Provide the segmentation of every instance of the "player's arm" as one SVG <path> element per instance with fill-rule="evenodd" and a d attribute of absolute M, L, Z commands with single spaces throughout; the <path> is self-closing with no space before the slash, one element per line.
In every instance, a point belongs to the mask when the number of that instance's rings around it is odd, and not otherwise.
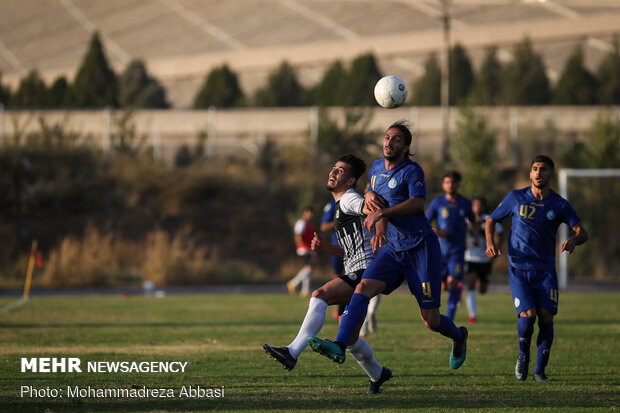
<path fill-rule="evenodd" d="M 586 231 L 581 224 L 582 223 L 577 223 L 571 228 L 576 234 L 569 238 L 561 245 L 560 251 L 566 251 L 569 255 L 573 252 L 576 246 L 584 243 L 590 238 Z"/>
<path fill-rule="evenodd" d="M 424 197 L 415 196 L 399 204 L 390 207 L 378 209 L 368 215 L 364 223 L 365 227 L 370 231 L 378 220 L 382 218 L 388 218 L 390 217 L 424 213 L 424 207 L 425 201 Z"/>
<path fill-rule="evenodd" d="M 495 231 L 496 221 L 489 217 L 486 221 L 485 227 L 486 249 L 486 253 L 489 258 L 494 258 L 501 255 L 501 250 L 497 246 L 495 242 Z"/>
<path fill-rule="evenodd" d="M 367 191 L 364 195 L 364 203 L 362 212 L 364 215 L 368 215 L 373 212 L 379 209 L 387 206 L 385 199 L 380 195 L 373 191 Z"/>
<path fill-rule="evenodd" d="M 313 238 L 311 242 L 311 249 L 316 252 L 324 252 L 344 259 L 344 251 L 340 245 L 327 243 L 324 241 L 322 237 L 315 232 Z"/>
<path fill-rule="evenodd" d="M 321 232 L 326 233 L 327 233 L 331 232 L 334 228 L 334 221 L 330 221 L 328 222 L 321 222 L 320 227 Z"/>

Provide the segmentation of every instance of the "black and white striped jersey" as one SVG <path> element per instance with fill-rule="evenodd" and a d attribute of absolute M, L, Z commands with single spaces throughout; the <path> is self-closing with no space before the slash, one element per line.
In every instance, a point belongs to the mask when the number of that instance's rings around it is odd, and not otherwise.
<path fill-rule="evenodd" d="M 364 204 L 364 198 L 353 189 L 349 189 L 336 202 L 336 209 L 334 219 L 334 228 L 340 245 L 344 251 L 344 264 L 345 274 L 350 274 L 357 271 L 366 269 L 374 257 L 370 241 L 372 235 L 364 228 L 363 224 L 365 217 L 362 212 Z"/>

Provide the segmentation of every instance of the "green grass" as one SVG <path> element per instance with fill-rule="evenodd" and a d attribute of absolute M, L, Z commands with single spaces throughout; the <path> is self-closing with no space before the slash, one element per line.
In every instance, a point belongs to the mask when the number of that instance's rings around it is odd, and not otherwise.
<path fill-rule="evenodd" d="M 368 338 L 378 361 L 394 370 L 394 378 L 385 384 L 383 393 L 375 396 L 365 395 L 368 379 L 352 359 L 339 366 L 307 349 L 292 372 L 287 372 L 262 351 L 261 344 L 286 345 L 295 336 L 307 307 L 307 300 L 285 295 L 176 295 L 163 298 L 103 296 L 33 298 L 25 305 L 0 315 L 0 411 L 57 411 L 189 411 L 212 410 L 245 411 L 356 411 L 511 412 L 518 411 L 557 412 L 609 411 L 618 409 L 620 397 L 620 338 L 619 293 L 563 294 L 555 326 L 555 340 L 547 372 L 552 383 L 518 382 L 513 375 L 517 351 L 516 318 L 509 294 L 497 293 L 479 297 L 479 323 L 471 326 L 467 360 L 461 369 L 454 371 L 448 365 L 450 340 L 426 329 L 419 318 L 417 306 L 408 294 L 398 293 L 383 299 L 378 311 L 379 331 Z M 133 386 L 153 388 L 172 388 L 177 394 L 183 385 L 225 389 L 223 398 L 125 399 L 20 398 L 19 391 L 22 385 L 65 389 L 69 386 L 108 388 L 129 388 Z M 20 373 L 20 357 L 80 357 L 84 368 L 87 361 L 188 361 L 186 372 L 177 374 L 99 373 Z M 336 323 L 329 314 L 321 336 L 333 338 L 337 332 Z M 457 314 L 457 324 L 464 324 L 466 312 L 463 306 Z M 0 307 L 10 303 L 11 299 L 1 298 Z"/>

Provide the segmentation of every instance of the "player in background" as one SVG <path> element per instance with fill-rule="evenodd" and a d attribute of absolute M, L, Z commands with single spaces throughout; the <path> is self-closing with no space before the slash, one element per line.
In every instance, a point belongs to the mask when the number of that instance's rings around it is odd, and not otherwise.
<path fill-rule="evenodd" d="M 265 351 L 289 370 L 294 368 L 301 353 L 308 344 L 308 337 L 317 334 L 324 324 L 327 306 L 336 304 L 340 306 L 340 315 L 344 309 L 344 305 L 349 303 L 354 290 L 368 265 L 374 258 L 370 238 L 370 233 L 364 229 L 363 222 L 365 217 L 362 212 L 364 198 L 353 189 L 359 178 L 366 170 L 365 162 L 350 153 L 341 157 L 331 170 L 326 187 L 333 195 L 335 202 L 335 213 L 334 226 L 337 236 L 338 244 L 327 243 L 315 232 L 311 245 L 313 250 L 343 257 L 344 270 L 343 275 L 333 279 L 312 293 L 308 310 L 296 338 L 287 347 L 273 347 L 267 344 L 263 346 Z M 380 393 L 381 385 L 392 377 L 392 372 L 377 362 L 369 345 L 362 338 L 358 338 L 357 330 L 351 337 L 346 348 L 370 378 L 368 394 Z"/>
<path fill-rule="evenodd" d="M 290 294 L 295 294 L 297 286 L 301 284 L 300 296 L 307 297 L 310 293 L 310 285 L 313 267 L 316 260 L 316 253 L 311 250 L 311 242 L 315 231 L 311 221 L 314 215 L 313 207 L 306 205 L 301 216 L 296 222 L 294 226 L 294 237 L 296 245 L 296 254 L 304 258 L 305 263 L 301 270 L 296 275 L 294 278 L 287 282 L 287 288 Z"/>
<path fill-rule="evenodd" d="M 333 198 L 325 204 L 321 218 L 320 229 L 324 236 L 329 236 L 331 244 L 337 244 L 338 242 L 336 233 L 334 230 L 334 218 L 336 207 L 335 200 Z M 343 273 L 344 269 L 343 258 L 335 255 L 331 255 L 332 278 L 339 278 Z M 338 309 L 334 308 L 332 312 L 332 316 L 334 319 L 338 319 Z"/>
<path fill-rule="evenodd" d="M 530 355 L 530 345 L 536 319 L 538 316 L 537 358 L 534 373 L 534 380 L 540 382 L 548 381 L 545 371 L 549 358 L 554 335 L 553 319 L 558 310 L 559 296 L 558 283 L 555 265 L 556 234 L 560 223 L 566 223 L 575 233 L 560 246 L 560 251 L 571 254 L 577 245 L 581 245 L 588 240 L 588 236 L 571 204 L 549 188 L 554 171 L 554 164 L 551 158 L 538 154 L 531 162 L 530 171 L 531 186 L 509 192 L 487 221 L 485 229 L 486 241 L 486 253 L 488 257 L 494 258 L 502 254 L 494 239 L 496 224 L 508 216 L 512 216 L 512 225 L 508 239 L 509 281 L 512 295 L 518 318 L 517 328 L 519 339 L 519 353 L 515 369 L 515 375 L 518 380 L 525 380 L 528 374 Z"/>
<path fill-rule="evenodd" d="M 370 231 L 373 227 L 378 231 L 372 241 L 375 247 L 379 240 L 387 240 L 387 244 L 380 252 L 376 259 L 370 263 L 344 312 L 336 341 L 323 340 L 313 336 L 307 339 L 313 350 L 338 363 L 345 362 L 345 348 L 355 334 L 365 317 L 369 300 L 380 293 L 389 294 L 407 280 L 410 292 L 416 297 L 422 319 L 427 327 L 453 340 L 450 362 L 451 369 L 459 368 L 465 360 L 468 333 L 465 327 L 458 328 L 450 319 L 440 314 L 439 309 L 441 302 L 441 253 L 438 240 L 424 214 L 426 191 L 423 169 L 409 158 L 409 151 L 413 135 L 404 120 L 388 126 L 383 141 L 383 157 L 374 162 L 369 172 L 371 190 L 365 193 L 364 212 L 368 214 L 364 224 Z M 384 218 L 389 218 L 385 235 L 375 224 Z"/>
<path fill-rule="evenodd" d="M 473 222 L 475 218 L 472 210 L 471 201 L 457 192 L 461 181 L 461 174 L 456 171 L 447 171 L 442 178 L 442 189 L 445 193 L 431 201 L 427 214 L 428 222 L 436 221 L 436 225 L 433 229 L 438 236 L 442 255 L 442 276 L 446 281 L 446 288 L 449 293 L 447 307 L 447 317 L 453 321 L 461 299 L 464 268 L 464 255 L 466 247 L 467 221 Z M 479 232 L 478 227 L 473 227 L 476 237 L 474 242 L 478 242 L 477 236 Z"/>
<path fill-rule="evenodd" d="M 465 252 L 465 264 L 466 270 L 465 279 L 467 288 L 466 299 L 466 303 L 469 316 L 468 322 L 473 323 L 477 322 L 477 304 L 476 287 L 481 295 L 486 293 L 492 266 L 492 261 L 486 254 L 486 244 L 484 238 L 485 228 L 485 224 L 488 217 L 487 203 L 485 197 L 477 197 L 472 200 L 472 209 L 475 217 L 474 221 L 470 222 L 470 228 L 468 232 L 468 246 Z M 496 226 L 497 241 L 497 245 L 501 245 L 502 241 L 503 227 L 499 222 Z M 474 235 L 473 230 L 473 226 L 478 227 L 478 236 Z"/>

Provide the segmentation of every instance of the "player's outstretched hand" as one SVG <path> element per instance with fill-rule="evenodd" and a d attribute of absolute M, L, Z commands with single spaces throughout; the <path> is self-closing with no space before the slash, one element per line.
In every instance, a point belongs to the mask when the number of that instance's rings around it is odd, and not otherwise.
<path fill-rule="evenodd" d="M 314 232 L 314 236 L 311 242 L 311 249 L 314 251 L 321 251 L 325 247 L 325 243 L 321 236 Z"/>

